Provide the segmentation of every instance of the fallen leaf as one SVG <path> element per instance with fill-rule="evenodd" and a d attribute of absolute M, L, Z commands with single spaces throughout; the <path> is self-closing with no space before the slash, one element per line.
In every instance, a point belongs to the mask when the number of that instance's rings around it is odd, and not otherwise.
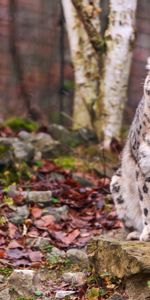
<path fill-rule="evenodd" d="M 10 238 L 14 238 L 16 234 L 16 233 L 18 230 L 17 226 L 9 222 L 8 225 L 8 234 Z"/>
<path fill-rule="evenodd" d="M 42 214 L 42 210 L 41 209 L 37 207 L 33 207 L 32 209 L 31 207 L 31 215 L 36 219 L 40 218 Z"/>
<path fill-rule="evenodd" d="M 39 251 L 35 251 L 29 250 L 28 253 L 29 257 L 31 262 L 36 262 L 41 261 L 43 256 L 41 252 Z"/>
<path fill-rule="evenodd" d="M 21 250 L 17 248 L 15 249 L 10 249 L 6 250 L 7 257 L 11 259 L 17 259 L 15 260 L 22 258 L 27 258 L 28 256 L 27 252 Z"/>

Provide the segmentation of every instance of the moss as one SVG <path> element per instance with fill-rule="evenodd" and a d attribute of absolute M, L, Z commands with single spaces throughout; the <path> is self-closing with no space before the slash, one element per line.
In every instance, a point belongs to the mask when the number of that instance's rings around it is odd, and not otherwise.
<path fill-rule="evenodd" d="M 55 159 L 54 160 L 55 163 L 59 166 L 65 169 L 70 169 L 74 170 L 76 167 L 76 159 L 74 157 L 70 156 L 61 156 Z"/>
<path fill-rule="evenodd" d="M 3 267 L 5 268 L 0 268 L 0 274 L 6 276 L 6 277 L 10 276 L 10 275 L 12 272 L 13 271 L 12 268 L 8 267 Z"/>
<path fill-rule="evenodd" d="M 0 145 L 0 158 L 1 158 L 5 155 L 6 155 L 7 152 L 11 150 L 11 146 L 7 144 L 3 144 L 5 143 L 1 144 Z"/>
<path fill-rule="evenodd" d="M 26 130 L 30 132 L 35 131 L 38 129 L 38 125 L 37 123 L 33 121 L 28 119 L 18 118 L 10 118 L 12 119 L 8 119 L 5 123 L 6 124 L 4 125 L 9 127 L 16 132 L 19 132 L 21 130 Z"/>
<path fill-rule="evenodd" d="M 30 167 L 24 162 L 20 163 L 22 164 L 17 164 L 9 166 L 9 170 L 8 168 L 4 168 L 0 174 L 0 184 L 4 187 L 6 187 L 14 183 L 18 183 L 20 179 L 27 180 L 29 180 L 31 178 L 31 174 Z"/>

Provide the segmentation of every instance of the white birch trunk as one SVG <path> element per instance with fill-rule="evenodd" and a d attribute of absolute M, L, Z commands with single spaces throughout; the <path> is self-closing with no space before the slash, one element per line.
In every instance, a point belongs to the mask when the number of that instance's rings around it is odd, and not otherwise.
<path fill-rule="evenodd" d="M 110 36 L 110 38 L 107 42 L 107 52 L 104 63 L 104 69 L 101 80 L 100 89 L 100 99 L 98 116 L 97 127 L 98 134 L 100 131 L 104 133 L 104 147 L 109 147 L 112 137 L 119 138 L 121 129 L 123 112 L 127 97 L 127 88 L 132 55 L 133 48 L 133 44 L 135 37 L 135 16 L 136 12 L 137 0 L 110 0 L 110 8 L 109 23 L 109 27 L 104 37 Z M 103 107 L 103 112 L 99 111 Z"/>
<path fill-rule="evenodd" d="M 99 72 L 98 65 L 97 56 L 89 41 L 89 39 L 83 25 L 80 20 L 74 7 L 71 0 L 62 0 L 62 2 L 66 23 L 68 33 L 71 52 L 72 61 L 74 66 L 75 78 L 75 92 L 73 112 L 73 127 L 76 128 L 85 127 L 92 128 L 92 121 L 91 112 L 94 104 L 97 100 L 99 91 L 98 87 L 99 77 Z M 95 17 L 93 24 L 100 32 L 100 23 L 99 18 Z M 99 0 L 95 0 L 95 5 L 99 6 Z M 86 0 L 82 1 L 86 4 Z"/>

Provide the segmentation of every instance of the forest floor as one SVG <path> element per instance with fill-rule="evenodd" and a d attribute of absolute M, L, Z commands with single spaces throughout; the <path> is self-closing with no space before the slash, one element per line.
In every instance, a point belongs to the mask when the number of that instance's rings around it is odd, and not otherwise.
<path fill-rule="evenodd" d="M 8 138 L 11 142 L 18 143 L 14 138 L 18 138 L 18 134 L 8 127 L 0 129 L 0 166 L 1 170 L 0 181 L 0 293 L 0 299 L 7 300 L 33 300 L 64 299 L 99 300 L 110 299 L 119 300 L 123 299 L 124 293 L 121 282 L 115 278 L 110 277 L 108 273 L 97 276 L 91 268 L 86 251 L 86 246 L 91 237 L 100 235 L 104 233 L 110 233 L 122 227 L 122 223 L 117 218 L 109 190 L 110 177 L 118 164 L 118 156 L 120 152 L 118 145 L 114 142 L 111 153 L 104 153 L 97 143 L 87 143 L 74 147 L 66 155 L 60 153 L 51 158 L 37 158 L 26 162 L 22 160 L 9 161 L 8 156 L 12 154 L 11 149 L 6 147 Z M 16 148 L 23 145 L 17 144 Z"/>

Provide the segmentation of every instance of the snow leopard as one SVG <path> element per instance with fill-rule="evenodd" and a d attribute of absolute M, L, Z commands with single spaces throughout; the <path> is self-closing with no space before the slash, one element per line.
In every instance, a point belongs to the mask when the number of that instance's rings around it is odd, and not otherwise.
<path fill-rule="evenodd" d="M 136 239 L 142 241 L 150 241 L 150 69 L 144 83 L 143 97 L 138 106 L 136 111 L 135 116 L 131 125 L 125 146 L 122 153 L 121 166 L 114 175 L 111 180 L 110 189 L 115 205 L 118 217 L 122 220 L 125 226 L 130 229 L 130 233 L 128 234 L 127 239 Z"/>

